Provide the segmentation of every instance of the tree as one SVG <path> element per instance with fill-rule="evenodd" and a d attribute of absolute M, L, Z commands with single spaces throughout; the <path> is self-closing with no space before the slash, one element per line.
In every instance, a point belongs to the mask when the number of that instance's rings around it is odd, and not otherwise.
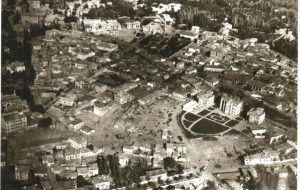
<path fill-rule="evenodd" d="M 14 14 L 13 22 L 14 26 L 16 24 L 19 24 L 21 19 L 21 16 L 18 11 L 17 11 L 15 15 Z"/>
<path fill-rule="evenodd" d="M 16 2 L 16 0 L 8 0 L 7 3 L 8 6 L 15 6 Z"/>
<path fill-rule="evenodd" d="M 164 160 L 164 167 L 166 170 L 171 169 L 173 169 L 177 167 L 177 162 L 173 159 L 175 158 L 170 157 L 166 157 Z"/>
<path fill-rule="evenodd" d="M 77 179 L 77 187 L 83 187 L 87 185 L 89 185 L 91 184 L 82 177 L 84 176 L 78 176 Z"/>
<path fill-rule="evenodd" d="M 109 167 L 108 162 L 105 156 L 102 155 L 98 157 L 97 160 L 99 170 L 99 174 L 101 175 L 105 174 L 109 174 Z"/>
<path fill-rule="evenodd" d="M 65 17 L 64 22 L 66 23 L 77 22 L 77 17 L 73 16 L 69 16 L 71 17 Z"/>
<path fill-rule="evenodd" d="M 38 126 L 44 128 L 48 128 L 52 123 L 52 122 L 51 118 L 44 118 L 46 119 L 42 119 L 38 122 Z"/>
<path fill-rule="evenodd" d="M 157 188 L 158 184 L 155 182 L 149 182 L 148 185 L 152 188 L 154 189 Z"/>
<path fill-rule="evenodd" d="M 182 164 L 178 164 L 177 167 L 177 173 L 182 174 L 184 173 L 184 166 Z"/>

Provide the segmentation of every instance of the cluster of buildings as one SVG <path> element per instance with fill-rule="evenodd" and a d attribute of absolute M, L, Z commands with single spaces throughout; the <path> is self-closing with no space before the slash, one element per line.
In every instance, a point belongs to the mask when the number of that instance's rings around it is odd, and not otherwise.
<path fill-rule="evenodd" d="M 28 104 L 18 96 L 14 93 L 12 94 L 2 94 L 1 97 L 1 127 L 3 136 L 9 135 L 12 134 L 22 133 L 32 128 L 38 127 L 37 126 L 40 118 L 39 114 L 33 114 L 30 112 Z"/>
<path fill-rule="evenodd" d="M 250 151 L 246 151 L 244 155 L 243 156 L 243 163 L 248 166 L 263 165 L 265 166 L 288 165 L 292 166 L 296 164 L 297 160 L 297 149 L 294 142 L 290 140 L 285 139 L 281 135 L 277 136 L 275 134 L 271 134 L 268 138 L 272 140 L 276 138 L 280 138 L 281 140 L 277 143 L 270 142 L 270 145 L 274 147 L 273 149 L 267 148 L 263 148 L 263 150 L 262 151 L 259 147 L 255 148 Z M 263 133 L 263 130 L 259 132 Z"/>
<path fill-rule="evenodd" d="M 156 145 L 140 146 L 141 147 L 133 146 L 122 146 L 122 155 L 120 155 L 119 160 L 120 166 L 123 167 L 128 166 L 129 160 L 133 160 L 137 158 L 142 158 L 147 159 L 148 167 L 152 169 L 144 169 L 144 176 L 140 176 L 140 185 L 150 184 L 154 182 L 159 182 L 163 184 L 167 181 L 171 181 L 175 178 L 179 176 L 185 177 L 193 175 L 192 173 L 190 161 L 186 154 L 187 149 L 185 145 L 180 143 L 164 143 L 163 146 Z M 164 163 L 164 159 L 168 158 L 175 159 L 173 160 L 184 167 L 182 173 L 171 176 L 167 174 L 168 171 L 163 167 Z M 196 187 L 201 188 L 207 186 L 206 181 L 200 177 L 195 176 L 190 178 L 179 181 L 180 182 L 175 182 L 177 187 L 178 186 L 182 185 L 187 187 L 189 183 L 197 184 Z"/>
<path fill-rule="evenodd" d="M 169 97 L 185 103 L 181 109 L 191 112 L 199 108 L 215 106 L 216 98 L 213 90 L 223 85 L 237 87 L 252 96 L 260 99 L 279 110 L 289 114 L 295 113 L 296 102 L 295 89 L 297 82 L 297 68 L 294 62 L 274 52 L 265 44 L 257 43 L 257 39 L 240 40 L 228 35 L 231 26 L 226 23 L 220 33 L 202 31 L 197 25 L 188 30 L 178 30 L 172 27 L 176 20 L 166 12 L 179 12 L 182 5 L 174 3 L 166 4 L 154 4 L 151 8 L 155 15 L 141 18 L 120 17 L 116 19 L 88 18 L 84 16 L 92 9 L 114 5 L 114 1 L 104 3 L 96 0 L 80 1 L 54 2 L 56 9 L 51 9 L 49 3 L 36 0 L 16 2 L 15 12 L 21 13 L 20 22 L 12 26 L 19 42 L 23 42 L 24 32 L 31 25 L 43 25 L 49 28 L 43 37 L 35 37 L 32 41 L 32 50 L 31 63 L 36 73 L 34 83 L 30 88 L 32 93 L 51 115 L 55 121 L 64 125 L 75 133 L 79 133 L 82 138 L 73 137 L 63 140 L 20 149 L 11 163 L 14 168 L 15 181 L 28 182 L 31 174 L 40 179 L 39 185 L 44 189 L 76 189 L 79 176 L 88 181 L 92 189 L 111 189 L 115 184 L 111 174 L 100 174 L 97 158 L 104 155 L 104 150 L 89 143 L 87 139 L 97 132 L 95 126 L 88 126 L 88 122 L 79 118 L 78 113 L 83 112 L 101 118 L 115 107 L 124 107 L 130 103 L 146 107 L 163 97 Z M 187 154 L 187 148 L 183 143 L 170 143 L 168 131 L 162 130 L 163 145 L 124 145 L 118 156 L 118 167 L 123 168 L 130 167 L 130 163 L 138 159 L 146 159 L 147 166 L 140 178 L 140 185 L 160 182 L 164 188 L 176 177 L 185 178 L 176 182 L 176 186 L 198 187 L 199 189 L 208 185 L 205 180 L 192 172 L 191 161 Z M 270 135 L 266 129 L 260 127 L 265 119 L 265 110 L 259 107 L 247 110 L 247 121 L 257 127 L 250 130 L 257 140 L 265 139 L 271 146 L 275 146 L 276 151 L 267 150 L 248 153 L 243 156 L 245 165 L 268 165 L 294 162 L 296 158 L 294 144 L 283 135 Z M 161 34 L 163 36 L 171 31 L 173 36 L 178 33 L 178 39 L 186 38 L 189 44 L 166 59 L 145 61 L 137 49 L 128 55 L 127 47 L 109 38 L 120 33 L 130 32 L 134 34 L 141 33 L 145 35 Z M 27 104 L 14 94 L 2 95 L 1 104 L 1 119 L 2 127 L 7 134 L 22 133 L 37 126 L 39 118 L 30 112 Z M 244 104 L 241 99 L 224 94 L 220 97 L 219 108 L 224 114 L 235 117 L 242 113 Z M 183 172 L 174 176 L 168 175 L 169 170 L 163 166 L 165 158 L 170 158 L 183 167 Z M 17 61 L 6 64 L 5 69 L 11 73 L 25 71 L 24 63 Z M 126 128 L 127 133 L 133 126 L 133 122 L 115 122 L 114 129 Z M 65 22 L 69 17 L 76 17 L 78 22 Z M 139 5 L 136 1 L 126 0 L 134 5 Z M 64 29 L 71 24 L 72 30 Z M 58 176 L 59 180 L 54 179 L 53 176 Z M 2 167 L 7 164 L 1 162 Z"/>
<path fill-rule="evenodd" d="M 213 91 L 203 91 L 198 94 L 197 95 L 197 101 L 193 100 L 183 105 L 182 109 L 186 111 L 190 112 L 199 107 L 205 108 L 208 107 L 213 106 L 215 103 L 215 94 L 214 96 Z"/>
<path fill-rule="evenodd" d="M 97 162 L 97 157 L 104 152 L 103 148 L 98 148 L 95 146 L 91 149 L 86 140 L 79 137 L 73 137 L 62 141 L 60 140 L 50 142 L 46 142 L 36 147 L 33 146 L 19 150 L 22 154 L 17 154 L 10 163 L 14 166 L 14 174 L 15 180 L 19 181 L 22 184 L 28 184 L 32 174 L 36 178 L 40 178 L 39 186 L 43 189 L 54 189 L 58 188 L 63 189 L 77 189 L 77 180 L 78 176 L 81 176 L 91 184 L 88 188 L 99 189 L 110 189 L 111 185 L 113 182 L 112 178 L 108 175 L 99 175 L 99 168 Z M 26 152 L 29 150 L 35 150 L 35 152 L 39 152 L 39 158 L 37 159 L 33 153 Z M 57 179 L 61 179 L 58 182 Z"/>
<path fill-rule="evenodd" d="M 243 40 L 229 36 L 225 38 L 224 35 L 211 32 L 203 31 L 197 33 L 198 28 L 192 27 L 190 31 L 184 31 L 179 33 L 181 36 L 192 39 L 193 35 L 185 36 L 185 33 L 193 33 L 199 35 L 196 43 L 192 43 L 172 56 L 174 59 L 179 60 L 181 64 L 190 65 L 185 67 L 186 70 L 193 67 L 199 68 L 197 73 L 203 75 L 205 80 L 214 78 L 219 81 L 218 85 L 232 85 L 246 92 L 251 96 L 259 99 L 263 99 L 268 105 L 277 109 L 290 115 L 295 115 L 295 108 L 296 102 L 295 96 L 291 97 L 290 93 L 295 92 L 291 84 L 297 84 L 297 78 L 296 73 L 297 71 L 295 62 L 271 50 L 267 44 L 258 43 L 256 38 Z"/>

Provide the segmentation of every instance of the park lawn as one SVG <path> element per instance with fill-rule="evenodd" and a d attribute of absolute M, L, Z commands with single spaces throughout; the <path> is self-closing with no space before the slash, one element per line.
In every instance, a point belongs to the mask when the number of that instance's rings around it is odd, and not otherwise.
<path fill-rule="evenodd" d="M 198 115 L 204 116 L 208 114 L 209 113 L 211 112 L 207 110 L 204 110 L 200 112 L 199 111 Z"/>
<path fill-rule="evenodd" d="M 230 120 L 230 121 L 226 123 L 226 126 L 231 127 L 233 127 L 239 123 L 238 121 L 234 120 Z"/>
<path fill-rule="evenodd" d="M 224 126 L 217 123 L 211 121 L 207 119 L 204 118 L 202 119 L 196 123 L 195 123 L 191 129 L 191 131 L 196 132 L 194 133 L 209 134 L 215 134 L 223 132 L 227 130 L 228 128 Z"/>
<path fill-rule="evenodd" d="M 184 119 L 188 120 L 189 121 L 195 121 L 199 119 L 200 117 L 192 113 L 188 112 L 189 113 L 185 114 Z"/>
<path fill-rule="evenodd" d="M 186 121 L 188 120 L 183 120 L 183 125 L 185 128 L 189 128 L 194 122 Z"/>

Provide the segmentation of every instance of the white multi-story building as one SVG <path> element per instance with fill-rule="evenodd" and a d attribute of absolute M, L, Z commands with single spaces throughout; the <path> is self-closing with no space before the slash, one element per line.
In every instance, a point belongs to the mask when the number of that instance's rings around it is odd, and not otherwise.
<path fill-rule="evenodd" d="M 129 159 L 128 157 L 123 154 L 119 156 L 119 163 L 120 167 L 124 167 L 128 165 Z"/>
<path fill-rule="evenodd" d="M 75 103 L 76 99 L 76 95 L 72 95 L 68 94 L 69 95 L 64 95 L 60 96 L 58 103 L 65 106 L 73 106 Z"/>
<path fill-rule="evenodd" d="M 134 152 L 134 150 L 135 152 L 138 148 L 134 146 L 123 146 L 122 149 L 123 153 L 129 154 L 133 154 Z"/>
<path fill-rule="evenodd" d="M 18 72 L 22 72 L 25 71 L 25 66 L 23 62 L 13 62 L 13 63 L 6 65 L 6 70 L 10 71 L 10 73 Z"/>
<path fill-rule="evenodd" d="M 133 100 L 134 98 L 130 93 L 126 92 L 118 92 L 120 93 L 116 93 L 114 97 L 115 101 L 119 102 L 120 104 L 124 104 Z"/>
<path fill-rule="evenodd" d="M 204 90 L 201 94 L 200 92 L 197 97 L 198 97 L 198 102 L 199 106 L 213 106 L 214 104 L 214 99 L 215 97 L 212 91 L 205 91 L 204 93 Z"/>
<path fill-rule="evenodd" d="M 99 116 L 103 116 L 107 111 L 107 107 L 106 104 L 105 104 L 101 102 L 95 102 L 93 106 L 93 113 Z"/>
<path fill-rule="evenodd" d="M 110 176 L 103 175 L 101 176 L 92 177 L 91 179 L 91 182 L 94 186 L 96 189 L 103 190 L 110 189 L 110 187 L 112 179 Z"/>
<path fill-rule="evenodd" d="M 199 104 L 194 100 L 191 101 L 183 105 L 182 108 L 184 111 L 190 112 L 194 110 L 195 108 L 199 106 Z"/>
<path fill-rule="evenodd" d="M 91 1 L 87 1 L 85 2 L 89 9 L 92 8 L 96 8 L 94 7 L 98 8 L 102 6 L 104 6 L 106 5 L 100 2 L 102 1 L 96 0 L 89 0 Z"/>
<path fill-rule="evenodd" d="M 158 179 L 162 180 L 166 180 L 168 178 L 167 173 L 165 169 L 161 168 L 162 169 L 157 169 L 153 170 L 145 171 L 146 175 L 150 180 L 151 181 L 158 181 Z"/>
<path fill-rule="evenodd" d="M 77 137 L 79 138 L 73 137 L 75 138 L 69 138 L 68 141 L 73 148 L 78 149 L 83 148 L 87 146 L 87 141 L 83 138 L 81 138 Z"/>
<path fill-rule="evenodd" d="M 169 130 L 168 129 L 164 129 L 163 128 L 161 137 L 163 140 L 167 140 L 169 137 Z"/>
<path fill-rule="evenodd" d="M 82 126 L 84 127 L 81 127 L 80 131 L 86 135 L 90 135 L 96 132 L 95 131 L 93 128 L 86 126 Z"/>
<path fill-rule="evenodd" d="M 255 123 L 259 125 L 263 123 L 265 119 L 265 113 L 263 108 L 251 108 L 253 109 L 249 110 L 247 114 L 249 123 Z"/>
<path fill-rule="evenodd" d="M 180 38 L 181 37 L 182 37 L 190 39 L 192 41 L 196 39 L 198 39 L 199 35 L 199 34 L 192 31 L 186 30 L 181 30 L 183 31 L 179 31 Z"/>
<path fill-rule="evenodd" d="M 119 19 L 120 21 L 126 29 L 131 30 L 137 30 L 141 29 L 141 23 L 140 21 L 132 20 L 128 17 L 123 17 Z"/>
<path fill-rule="evenodd" d="M 195 33 L 199 33 L 200 31 L 200 27 L 198 26 L 192 26 L 191 31 Z"/>
<path fill-rule="evenodd" d="M 164 29 L 160 23 L 152 22 L 149 23 L 149 24 L 142 26 L 142 29 L 144 33 L 149 34 L 164 34 Z"/>
<path fill-rule="evenodd" d="M 231 115 L 237 115 L 241 113 L 242 109 L 243 103 L 240 99 L 227 96 L 223 96 L 221 99 L 220 104 L 220 110 L 226 114 Z"/>
<path fill-rule="evenodd" d="M 244 164 L 247 165 L 257 165 L 259 164 L 264 165 L 273 164 L 277 162 L 275 161 L 280 161 L 280 156 L 279 158 L 280 153 L 276 151 L 267 151 L 269 152 L 264 152 L 255 154 L 253 155 L 249 155 L 245 157 L 244 158 Z"/>
<path fill-rule="evenodd" d="M 173 156 L 171 155 L 175 152 L 180 153 L 184 153 L 185 155 L 186 151 L 186 146 L 183 144 L 182 144 L 166 143 L 166 154 L 169 156 Z"/>
<path fill-rule="evenodd" d="M 117 44 L 102 42 L 96 42 L 96 46 L 98 50 L 111 52 L 116 50 L 118 49 L 118 45 Z"/>
<path fill-rule="evenodd" d="M 177 12 L 181 10 L 182 5 L 177 3 L 173 3 L 165 4 L 161 3 L 157 6 L 153 6 L 151 7 L 153 12 L 157 13 L 158 14 L 163 14 L 161 13 L 172 11 Z"/>
<path fill-rule="evenodd" d="M 14 170 L 15 178 L 16 180 L 21 181 L 27 181 L 29 179 L 30 165 L 19 165 L 15 166 L 15 172 Z"/>
<path fill-rule="evenodd" d="M 82 148 L 77 149 L 75 148 L 65 149 L 64 151 L 64 155 L 63 155 L 66 161 L 70 160 L 79 159 L 92 157 L 96 157 L 97 155 L 97 153 L 90 150 L 90 149 L 84 147 Z"/>
<path fill-rule="evenodd" d="M 33 9 L 40 9 L 40 1 L 35 0 L 33 1 L 29 1 L 30 5 Z"/>
<path fill-rule="evenodd" d="M 13 113 L 8 115 L 2 116 L 2 122 L 1 120 L 2 125 L 8 134 L 9 133 L 14 133 L 23 132 L 27 130 L 27 118 L 23 112 L 19 113 Z"/>
<path fill-rule="evenodd" d="M 255 138 L 265 138 L 266 130 L 267 129 L 261 128 L 259 129 L 252 129 L 251 131 Z"/>
<path fill-rule="evenodd" d="M 83 126 L 84 122 L 80 119 L 77 118 L 75 119 L 69 123 L 69 127 L 75 130 L 77 130 L 81 128 Z"/>
<path fill-rule="evenodd" d="M 92 19 L 85 19 L 84 18 L 83 23 L 85 27 L 87 32 L 102 33 L 110 33 L 114 31 L 121 30 L 122 28 L 121 24 L 116 20 L 110 20 Z"/>

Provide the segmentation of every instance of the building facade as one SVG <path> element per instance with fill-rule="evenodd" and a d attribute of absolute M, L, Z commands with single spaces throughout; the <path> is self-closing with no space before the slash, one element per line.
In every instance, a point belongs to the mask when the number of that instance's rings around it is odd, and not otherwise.
<path fill-rule="evenodd" d="M 259 125 L 263 123 L 265 119 L 265 113 L 263 108 L 251 108 L 253 109 L 249 110 L 247 114 L 249 123 L 254 123 Z"/>
<path fill-rule="evenodd" d="M 264 165 L 273 164 L 280 160 L 279 153 L 280 152 L 270 151 L 269 152 L 265 152 L 259 153 L 253 155 L 249 155 L 244 158 L 244 164 L 247 165 L 257 165 L 259 164 Z"/>
<path fill-rule="evenodd" d="M 215 97 L 212 91 L 206 91 L 208 92 L 201 93 L 197 96 L 198 98 L 198 102 L 199 106 L 212 106 L 214 105 L 214 101 Z"/>
<path fill-rule="evenodd" d="M 240 114 L 242 110 L 243 102 L 237 98 L 227 97 L 229 96 L 223 96 L 222 98 L 221 96 L 220 107 L 219 105 L 220 110 L 226 114 L 231 115 L 238 115 Z"/>
<path fill-rule="evenodd" d="M 2 125 L 8 134 L 9 133 L 16 133 L 23 132 L 27 130 L 27 118 L 23 112 L 19 113 L 15 113 L 3 116 L 2 119 Z"/>

